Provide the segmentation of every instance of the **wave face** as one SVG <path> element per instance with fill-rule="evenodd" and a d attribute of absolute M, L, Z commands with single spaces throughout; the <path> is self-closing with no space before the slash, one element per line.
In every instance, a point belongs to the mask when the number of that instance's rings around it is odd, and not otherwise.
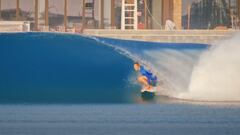
<path fill-rule="evenodd" d="M 191 76 L 193 68 L 197 63 L 202 52 L 208 50 L 209 46 L 205 44 L 180 43 L 166 43 L 144 42 L 138 41 L 120 40 L 104 38 L 95 38 L 95 40 L 102 43 L 113 47 L 122 54 L 127 56 L 135 61 L 137 61 L 144 65 L 158 76 L 160 89 L 158 95 L 165 95 L 171 97 L 177 98 L 178 94 L 188 91 L 188 87 L 191 80 Z"/>
<path fill-rule="evenodd" d="M 140 97 L 140 87 L 136 81 L 137 74 L 133 72 L 132 61 L 137 61 L 144 65 L 158 76 L 160 89 L 158 89 L 158 95 L 164 95 L 175 98 L 192 100 L 211 101 L 234 101 L 239 100 L 239 84 L 238 80 L 239 72 L 239 46 L 236 44 L 240 42 L 238 36 L 228 41 L 216 43 L 216 47 L 211 47 L 205 44 L 177 43 L 162 43 L 122 40 L 105 38 L 91 37 L 84 37 L 77 35 L 73 35 L 46 33 L 13 33 L 11 34 L 0 34 L 0 97 L 0 103 L 127 103 L 138 102 Z M 220 65 L 226 65 L 220 69 Z"/>
<path fill-rule="evenodd" d="M 91 39 L 73 35 L 56 34 L 48 33 L 5 33 L 0 35 L 0 103 L 120 103 L 133 102 L 128 96 L 134 86 L 128 83 L 128 77 L 132 72 L 132 60 L 120 54 L 115 52 L 113 48 L 105 46 Z"/>

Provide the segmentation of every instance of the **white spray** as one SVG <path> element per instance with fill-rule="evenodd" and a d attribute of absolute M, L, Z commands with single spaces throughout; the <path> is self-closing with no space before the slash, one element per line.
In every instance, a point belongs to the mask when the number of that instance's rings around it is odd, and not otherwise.
<path fill-rule="evenodd" d="M 240 33 L 231 39 L 214 43 L 212 47 L 206 52 L 204 52 L 200 58 L 199 63 L 194 67 L 190 81 L 189 88 L 188 92 L 180 93 L 177 98 L 194 100 L 207 101 L 240 101 Z"/>

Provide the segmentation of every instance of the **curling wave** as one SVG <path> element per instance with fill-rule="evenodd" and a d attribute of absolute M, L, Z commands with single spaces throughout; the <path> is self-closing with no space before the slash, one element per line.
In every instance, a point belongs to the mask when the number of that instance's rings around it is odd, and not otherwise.
<path fill-rule="evenodd" d="M 106 38 L 90 37 L 75 35 L 47 33 L 1 33 L 0 38 L 0 103 L 128 103 L 135 102 L 140 88 L 136 81 L 136 75 L 133 71 L 132 67 L 133 61 L 138 61 L 144 65 L 158 76 L 160 88 L 157 95 L 166 95 L 170 97 L 182 99 L 208 101 L 234 101 L 239 100 L 239 84 L 238 79 L 239 59 L 239 55 L 238 36 L 221 44 L 228 44 L 228 48 L 226 45 L 218 45 L 211 47 L 205 44 L 177 43 L 162 43 L 122 40 Z M 221 67 L 220 65 L 226 65 Z"/>

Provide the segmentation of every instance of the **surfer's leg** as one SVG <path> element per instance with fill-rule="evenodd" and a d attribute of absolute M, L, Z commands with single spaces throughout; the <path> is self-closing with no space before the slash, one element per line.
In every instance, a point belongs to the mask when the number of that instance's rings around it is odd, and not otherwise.
<path fill-rule="evenodd" d="M 142 84 L 144 85 L 145 89 L 151 89 L 151 87 L 148 82 L 148 78 L 144 76 L 140 76 L 139 78 L 138 76 L 138 81 Z"/>

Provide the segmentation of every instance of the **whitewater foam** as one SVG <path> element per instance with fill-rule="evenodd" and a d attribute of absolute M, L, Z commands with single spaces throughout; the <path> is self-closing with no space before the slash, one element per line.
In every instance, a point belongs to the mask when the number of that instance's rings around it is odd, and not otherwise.
<path fill-rule="evenodd" d="M 240 74 L 240 34 L 236 34 L 233 38 L 223 41 L 219 41 L 213 44 L 213 46 L 207 51 L 202 54 L 200 59 L 198 63 L 194 68 L 192 73 L 191 80 L 189 86 L 188 92 L 180 93 L 177 98 L 194 100 L 209 101 L 240 101 L 240 78 L 239 80 Z"/>
<path fill-rule="evenodd" d="M 154 69 L 158 73 L 159 83 L 161 87 L 161 91 L 159 91 L 160 96 L 161 95 L 166 95 L 172 97 L 172 96 L 177 94 L 180 92 L 186 91 L 188 86 L 191 73 L 192 69 L 194 65 L 197 60 L 191 55 L 193 50 L 178 51 L 176 50 L 165 49 L 161 51 L 155 50 L 157 51 L 145 51 L 145 54 L 151 58 L 156 58 L 153 60 L 151 60 L 152 64 L 151 65 Z M 199 52 L 195 52 L 195 56 L 199 55 Z"/>

